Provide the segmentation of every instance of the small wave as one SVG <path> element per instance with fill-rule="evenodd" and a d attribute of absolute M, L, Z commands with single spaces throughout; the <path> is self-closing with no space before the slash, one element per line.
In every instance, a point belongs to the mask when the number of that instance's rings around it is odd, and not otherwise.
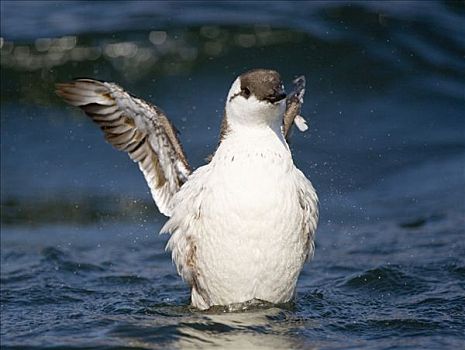
<path fill-rule="evenodd" d="M 395 318 L 391 319 L 385 318 L 387 319 L 368 319 L 367 321 L 351 323 L 350 322 L 335 326 L 339 330 L 354 332 L 360 332 L 364 333 L 368 332 L 372 334 L 379 334 L 383 337 L 392 336 L 396 334 L 413 333 L 418 335 L 424 332 L 430 332 L 436 330 L 441 327 L 440 323 L 432 320 L 409 318 Z"/>
<path fill-rule="evenodd" d="M 66 256 L 66 253 L 55 247 L 47 247 L 41 250 L 41 256 L 47 261 L 56 262 L 54 261 L 59 261 L 63 260 Z"/>
<path fill-rule="evenodd" d="M 457 276 L 462 278 L 465 279 L 465 266 L 459 266 L 455 264 L 448 266 L 448 271 L 452 273 L 457 275 Z"/>
<path fill-rule="evenodd" d="M 206 322 L 197 322 L 193 323 L 189 322 L 185 322 L 178 324 L 182 327 L 190 328 L 197 331 L 209 333 L 226 333 L 231 332 L 236 330 L 238 329 L 225 324 L 217 322 L 210 322 L 204 321 Z"/>
<path fill-rule="evenodd" d="M 73 274 L 77 274 L 81 272 L 102 272 L 106 271 L 106 269 L 94 264 L 90 263 L 86 263 L 78 262 L 71 260 L 68 254 L 61 250 L 55 247 L 46 247 L 40 252 L 43 258 L 43 262 L 48 262 L 54 264 L 55 270 L 59 270 L 63 272 L 72 272 Z"/>
<path fill-rule="evenodd" d="M 87 263 L 82 263 L 70 261 L 63 261 L 60 265 L 61 269 L 65 271 L 69 271 L 74 273 L 83 272 L 101 272 L 106 271 L 105 269 L 99 266 L 93 264 Z"/>
<path fill-rule="evenodd" d="M 2 289 L 2 303 L 7 304 L 13 304 L 17 306 L 28 306 L 33 305 L 37 306 L 42 305 L 49 305 L 81 302 L 84 300 L 71 293 L 57 289 L 52 289 L 48 287 L 35 287 L 25 288 L 20 290 Z"/>
<path fill-rule="evenodd" d="M 400 223 L 399 225 L 401 228 L 410 229 L 415 229 L 420 228 L 430 223 L 434 222 L 438 222 L 444 220 L 447 216 L 443 214 L 434 214 L 430 216 L 423 216 L 411 219 L 412 220 L 405 221 Z"/>
<path fill-rule="evenodd" d="M 108 334 L 113 337 L 119 338 L 138 339 L 144 339 L 144 343 L 149 344 L 151 343 L 160 345 L 183 337 L 183 334 L 179 330 L 179 325 L 145 326 L 147 325 L 138 325 L 127 323 L 120 323 L 110 330 Z"/>
<path fill-rule="evenodd" d="M 147 304 L 147 306 L 142 307 L 138 309 L 135 313 L 136 314 L 148 316 L 175 317 L 184 317 L 185 315 L 190 313 L 190 306 L 188 306 L 190 301 L 190 295 L 182 299 L 182 301 L 178 301 L 176 304 L 172 304 L 165 302 L 155 302 L 151 301 L 149 302 L 145 299 L 140 299 L 138 303 Z"/>
<path fill-rule="evenodd" d="M 0 278 L 0 282 L 1 286 L 9 284 L 19 283 L 30 280 L 37 276 L 37 275 L 36 271 L 31 271 L 31 269 L 21 269 L 23 268 L 7 273 L 4 273 L 2 277 Z"/>
<path fill-rule="evenodd" d="M 151 283 L 151 280 L 147 278 L 135 275 L 112 275 L 110 276 L 98 277 L 98 281 L 105 284 L 126 285 L 133 285 Z"/>
<path fill-rule="evenodd" d="M 368 291 L 387 292 L 398 295 L 399 294 L 406 294 L 422 292 L 426 289 L 425 283 L 420 279 L 403 272 L 399 266 L 382 266 L 377 268 L 368 270 L 358 275 L 349 278 L 343 285 L 345 287 Z"/>

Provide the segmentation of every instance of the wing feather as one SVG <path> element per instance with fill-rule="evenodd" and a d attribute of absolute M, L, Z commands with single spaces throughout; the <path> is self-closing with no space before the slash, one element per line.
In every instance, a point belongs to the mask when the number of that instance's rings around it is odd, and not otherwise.
<path fill-rule="evenodd" d="M 107 141 L 119 150 L 127 152 L 130 158 L 137 163 L 147 182 L 154 200 L 160 211 L 169 217 L 173 211 L 171 201 L 173 196 L 185 182 L 191 173 L 191 169 L 188 163 L 174 127 L 162 111 L 158 108 L 129 94 L 116 84 L 87 79 L 78 79 L 71 82 L 56 85 L 58 95 L 71 105 L 80 108 L 99 125 L 103 132 Z"/>
<path fill-rule="evenodd" d="M 300 185 L 299 192 L 299 203 L 301 208 L 302 220 L 302 233 L 306 242 L 306 247 L 305 251 L 306 259 L 310 260 L 313 256 L 315 247 L 314 242 L 315 234 L 319 217 L 318 198 L 316 193 L 311 183 L 300 170 L 297 170 L 297 180 Z"/>
<path fill-rule="evenodd" d="M 293 80 L 295 88 L 293 92 L 288 95 L 286 103 L 286 110 L 284 114 L 283 123 L 283 133 L 287 141 L 289 141 L 291 128 L 294 123 L 296 123 L 301 131 L 306 131 L 299 126 L 300 122 L 305 124 L 305 120 L 300 116 L 301 108 L 303 104 L 303 99 L 305 92 L 305 85 L 306 81 L 304 76 L 300 76 Z M 295 122 L 299 120 L 299 125 Z"/>

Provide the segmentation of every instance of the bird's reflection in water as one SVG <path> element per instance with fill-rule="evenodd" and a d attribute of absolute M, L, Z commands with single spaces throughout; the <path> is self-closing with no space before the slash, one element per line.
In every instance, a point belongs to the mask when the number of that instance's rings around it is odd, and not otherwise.
<path fill-rule="evenodd" d="M 289 305 L 279 307 L 268 304 L 254 302 L 250 304 L 241 304 L 230 307 L 216 307 L 206 311 L 200 311 L 196 309 L 184 306 L 162 306 L 146 308 L 143 312 L 144 316 L 132 318 L 128 323 L 128 318 L 118 320 L 111 333 L 114 339 L 121 345 L 138 348 L 151 349 L 206 349 L 210 348 L 229 349 L 310 349 L 315 348 L 305 340 L 304 336 L 300 337 L 299 333 L 303 330 L 312 328 L 312 321 L 299 318 Z"/>
<path fill-rule="evenodd" d="M 300 320 L 289 310 L 273 307 L 260 305 L 249 307 L 245 310 L 236 310 L 228 312 L 223 308 L 215 309 L 202 313 L 198 313 L 201 319 L 183 322 L 179 323 L 178 330 L 181 335 L 172 345 L 177 348 L 183 349 L 212 347 L 224 349 L 285 349 L 302 348 L 302 343 L 296 335 L 299 328 L 304 326 L 304 321 Z"/>

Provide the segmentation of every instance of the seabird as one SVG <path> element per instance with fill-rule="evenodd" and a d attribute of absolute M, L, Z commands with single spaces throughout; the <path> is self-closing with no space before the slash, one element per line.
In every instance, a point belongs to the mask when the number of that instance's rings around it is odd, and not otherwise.
<path fill-rule="evenodd" d="M 191 287 L 191 302 L 194 307 L 204 310 L 217 305 L 225 306 L 258 300 L 273 303 L 285 303 L 293 299 L 298 277 L 306 260 L 314 255 L 314 238 L 318 220 L 318 198 L 312 184 L 295 165 L 287 142 L 293 123 L 302 131 L 308 129 L 304 119 L 299 115 L 305 90 L 304 76 L 294 79 L 295 91 L 287 96 L 280 75 L 274 70 L 254 69 L 235 78 L 227 96 L 218 147 L 207 164 L 192 171 L 173 125 L 161 109 L 128 93 L 117 84 L 89 79 L 77 79 L 68 83 L 57 84 L 57 94 L 71 105 L 81 108 L 103 130 L 106 140 L 119 150 L 127 152 L 143 173 L 159 211 L 169 218 L 160 232 L 172 234 L 167 244 L 179 274 Z"/>

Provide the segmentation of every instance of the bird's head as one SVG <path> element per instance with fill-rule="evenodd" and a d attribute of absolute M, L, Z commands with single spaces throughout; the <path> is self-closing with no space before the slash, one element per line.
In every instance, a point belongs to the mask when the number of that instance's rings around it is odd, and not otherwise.
<path fill-rule="evenodd" d="M 239 76 L 232 85 L 227 98 L 226 105 L 226 112 L 228 123 L 234 125 L 238 125 L 250 127 L 264 125 L 271 125 L 280 124 L 286 107 L 286 94 L 280 76 L 276 71 L 263 69 L 255 69 L 247 72 Z"/>

